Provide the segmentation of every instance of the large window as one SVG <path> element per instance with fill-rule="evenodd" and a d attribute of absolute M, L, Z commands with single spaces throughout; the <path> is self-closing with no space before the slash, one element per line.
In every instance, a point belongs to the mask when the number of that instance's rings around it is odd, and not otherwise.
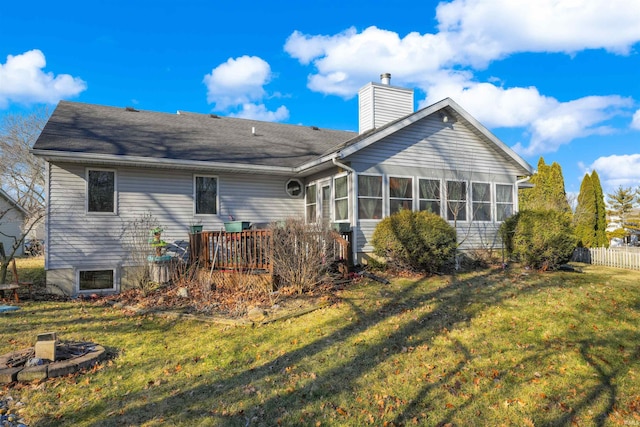
<path fill-rule="evenodd" d="M 389 200 L 390 214 L 398 212 L 402 210 L 413 210 L 413 195 L 412 178 L 389 177 Z"/>
<path fill-rule="evenodd" d="M 473 213 L 472 217 L 474 221 L 491 221 L 491 196 L 490 189 L 491 187 L 489 183 L 472 183 L 472 205 Z"/>
<path fill-rule="evenodd" d="M 208 176 L 195 176 L 195 214 L 206 214 L 213 215 L 217 214 L 218 206 L 218 181 L 216 177 Z"/>
<path fill-rule="evenodd" d="M 430 179 L 419 179 L 419 210 L 424 211 L 429 211 L 438 215 L 441 215 L 440 180 Z"/>
<path fill-rule="evenodd" d="M 455 220 L 460 221 L 467 221 L 467 183 L 463 181 L 447 181 L 447 219 L 453 221 Z"/>
<path fill-rule="evenodd" d="M 315 183 L 306 187 L 306 219 L 307 223 L 312 223 L 316 221 L 317 209 L 317 188 Z"/>
<path fill-rule="evenodd" d="M 513 214 L 513 186 L 506 184 L 496 184 L 496 221 L 504 221 Z"/>
<path fill-rule="evenodd" d="M 346 175 L 334 179 L 334 221 L 343 221 L 349 219 L 348 188 L 348 180 Z"/>
<path fill-rule="evenodd" d="M 115 200 L 115 171 L 94 169 L 87 169 L 87 212 L 116 213 Z"/>
<path fill-rule="evenodd" d="M 91 270 L 79 271 L 78 276 L 79 291 L 115 290 L 115 271 L 112 269 L 107 269 L 105 270 Z"/>
<path fill-rule="evenodd" d="M 376 176 L 358 175 L 358 213 L 359 219 L 382 219 L 382 176 Z"/>

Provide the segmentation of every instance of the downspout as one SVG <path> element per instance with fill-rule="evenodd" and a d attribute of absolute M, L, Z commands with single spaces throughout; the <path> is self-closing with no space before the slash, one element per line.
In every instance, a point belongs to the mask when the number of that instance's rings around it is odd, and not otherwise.
<path fill-rule="evenodd" d="M 519 212 L 519 205 L 518 190 L 519 184 L 529 181 L 531 179 L 531 175 L 526 177 L 515 181 L 516 193 L 516 209 L 513 211 L 518 212 Z"/>
<path fill-rule="evenodd" d="M 352 183 L 353 193 L 352 211 L 351 215 L 352 219 L 352 223 L 354 226 L 356 222 L 357 196 L 357 180 L 353 179 Z M 338 161 L 338 156 L 336 153 L 336 156 L 332 157 L 332 163 L 337 166 L 345 170 L 350 174 L 351 174 L 355 177 L 357 175 L 356 171 L 352 168 Z M 357 254 L 356 250 L 357 246 L 357 240 L 356 233 L 352 232 L 351 241 L 352 258 L 353 258 L 355 264 L 357 264 Z M 352 230 L 353 232 L 353 225 Z"/>

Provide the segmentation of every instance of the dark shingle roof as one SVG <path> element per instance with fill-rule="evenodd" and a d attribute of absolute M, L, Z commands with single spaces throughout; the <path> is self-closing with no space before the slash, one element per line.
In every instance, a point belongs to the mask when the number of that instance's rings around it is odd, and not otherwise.
<path fill-rule="evenodd" d="M 206 114 L 183 113 L 173 114 L 143 111 L 129 111 L 125 109 L 65 101 L 61 100 L 34 146 L 34 150 L 44 150 L 57 152 L 73 152 L 89 154 L 141 157 L 149 158 L 247 164 L 259 166 L 296 167 L 313 160 L 337 146 L 355 137 L 357 133 L 234 118 L 216 117 Z M 255 127 L 255 135 L 251 134 Z"/>

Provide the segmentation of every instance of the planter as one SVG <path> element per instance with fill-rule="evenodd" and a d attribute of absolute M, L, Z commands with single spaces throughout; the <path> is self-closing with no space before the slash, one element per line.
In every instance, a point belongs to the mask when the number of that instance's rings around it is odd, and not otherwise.
<path fill-rule="evenodd" d="M 231 222 L 226 222 L 224 223 L 225 231 L 228 232 L 242 232 L 240 231 L 246 230 L 250 228 L 250 222 L 240 221 L 229 221 Z"/>
<path fill-rule="evenodd" d="M 346 233 L 351 231 L 351 224 L 349 223 L 344 223 L 340 222 L 342 223 L 332 223 L 331 226 L 333 230 L 339 233 Z"/>
<path fill-rule="evenodd" d="M 203 228 L 203 226 L 201 225 L 191 225 L 190 228 L 190 233 L 193 234 L 202 232 Z"/>

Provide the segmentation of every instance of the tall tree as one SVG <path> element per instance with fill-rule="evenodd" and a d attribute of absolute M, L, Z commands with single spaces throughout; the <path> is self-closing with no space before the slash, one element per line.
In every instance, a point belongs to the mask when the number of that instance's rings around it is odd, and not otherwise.
<path fill-rule="evenodd" d="M 617 217 L 620 219 L 621 228 L 625 229 L 628 225 L 628 216 L 631 212 L 636 202 L 636 192 L 630 187 L 625 187 L 619 186 L 615 192 L 607 194 L 607 203 L 610 209 L 609 211 L 610 215 Z"/>
<path fill-rule="evenodd" d="M 546 165 L 542 157 L 539 159 L 537 171 L 532 176 L 530 181 L 534 188 L 523 189 L 519 191 L 519 206 L 520 210 L 554 210 L 564 212 L 570 214 L 571 210 L 566 195 L 561 166 L 555 162 L 550 165 Z"/>
<path fill-rule="evenodd" d="M 577 200 L 576 210 L 574 214 L 574 218 L 575 234 L 580 245 L 588 248 L 597 246 L 596 242 L 595 233 L 597 222 L 596 193 L 590 174 L 585 174 L 582 181 L 579 194 Z"/>
<path fill-rule="evenodd" d="M 595 247 L 609 247 L 609 242 L 606 234 L 607 222 L 607 216 L 605 200 L 599 176 L 595 169 L 591 175 L 591 181 L 595 192 L 596 212 Z"/>
<path fill-rule="evenodd" d="M 50 112 L 47 108 L 42 108 L 28 114 L 8 114 L 0 124 L 0 177 L 2 188 L 19 203 L 28 214 L 20 236 L 15 237 L 11 248 L 5 248 L 5 257 L 0 260 L 0 283 L 5 283 L 8 264 L 33 228 L 40 224 L 45 214 L 45 194 L 44 190 L 45 176 L 44 161 L 32 155 L 30 150 L 47 122 Z M 2 218 L 8 212 L 0 212 L 0 223 Z"/>

